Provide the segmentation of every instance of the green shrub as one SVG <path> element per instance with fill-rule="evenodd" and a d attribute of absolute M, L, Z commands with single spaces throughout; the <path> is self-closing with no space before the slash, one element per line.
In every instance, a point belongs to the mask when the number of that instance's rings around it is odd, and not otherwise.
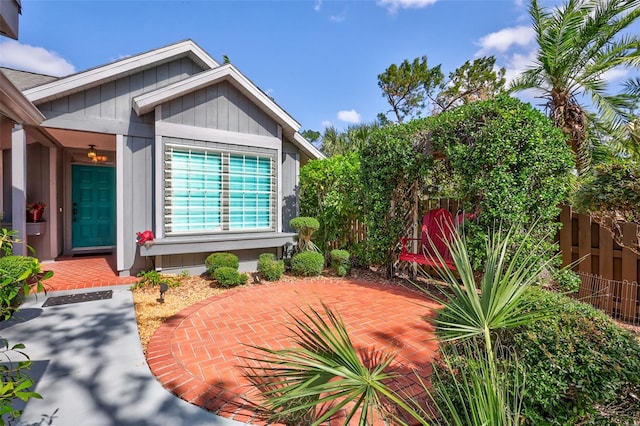
<path fill-rule="evenodd" d="M 310 217 L 297 217 L 290 220 L 290 226 L 298 232 L 297 241 L 297 252 L 309 251 L 313 251 L 317 252 L 321 250 L 311 241 L 314 232 L 318 230 L 320 225 L 317 219 Z"/>
<path fill-rule="evenodd" d="M 162 284 L 166 284 L 170 287 L 177 287 L 181 285 L 180 280 L 175 277 L 166 276 L 155 270 L 149 271 L 142 271 L 136 275 L 141 278 L 138 282 L 131 287 L 132 289 L 139 288 L 158 286 Z"/>
<path fill-rule="evenodd" d="M 291 219 L 289 224 L 292 228 L 298 232 L 303 231 L 311 231 L 311 233 L 319 229 L 319 224 L 318 220 L 312 217 L 307 217 L 302 216 Z"/>
<path fill-rule="evenodd" d="M 0 315 L 6 318 L 10 316 L 20 302 L 21 299 L 29 293 L 29 285 L 28 281 L 35 277 L 41 273 L 39 262 L 37 258 L 26 256 L 20 256 L 8 255 L 0 258 Z"/>
<path fill-rule="evenodd" d="M 335 273 L 339 276 L 345 276 L 349 272 L 351 268 L 350 257 L 350 253 L 346 250 L 335 249 L 330 252 L 331 265 Z"/>
<path fill-rule="evenodd" d="M 292 271 L 295 275 L 310 276 L 314 276 L 321 275 L 324 267 L 324 257 L 321 253 L 309 251 L 298 253 L 292 258 L 291 265 Z"/>
<path fill-rule="evenodd" d="M 570 294 L 578 292 L 579 288 L 580 288 L 581 280 L 577 273 L 576 273 L 570 269 L 561 269 L 554 272 L 553 276 L 553 280 L 560 290 L 561 292 Z"/>
<path fill-rule="evenodd" d="M 614 219 L 622 216 L 627 221 L 640 223 L 640 184 L 640 162 L 617 160 L 611 163 L 600 164 L 595 167 L 590 175 L 586 177 L 574 197 L 574 207 L 579 211 L 606 215 Z"/>
<path fill-rule="evenodd" d="M 275 255 L 271 253 L 264 253 L 259 256 L 258 264 L 257 265 L 259 274 L 265 279 L 269 281 L 275 281 L 279 280 L 284 272 L 285 266 L 283 260 L 276 260 Z"/>
<path fill-rule="evenodd" d="M 33 391 L 35 384 L 27 372 L 32 366 L 32 362 L 29 357 L 24 351 L 25 345 L 21 343 L 10 346 L 8 340 L 0 338 L 0 358 L 2 358 L 0 365 L 0 376 L 2 379 L 2 385 L 0 388 L 0 412 L 2 415 L 0 418 L 0 424 L 5 425 L 4 421 L 8 420 L 8 425 L 15 424 L 13 421 L 18 419 L 22 413 L 22 409 L 19 409 L 20 405 L 16 403 L 19 398 L 22 402 L 26 402 L 32 398 L 38 399 L 42 399 L 41 395 Z"/>
<path fill-rule="evenodd" d="M 221 266 L 214 271 L 213 276 L 220 286 L 225 287 L 234 287 L 240 285 L 245 284 L 248 278 L 248 274 L 240 273 L 234 268 L 225 266 Z"/>
<path fill-rule="evenodd" d="M 526 373 L 526 389 L 523 404 L 523 414 L 533 424 L 571 425 L 598 420 L 595 404 L 605 405 L 615 401 L 617 396 L 626 394 L 625 388 L 640 385 L 640 345 L 631 333 L 619 327 L 609 318 L 592 307 L 561 295 L 540 289 L 529 291 L 527 301 L 533 309 L 550 306 L 561 306 L 557 314 L 531 324 L 501 333 L 500 342 L 521 356 L 520 361 Z"/>
<path fill-rule="evenodd" d="M 0 279 L 10 278 L 12 282 L 20 283 L 26 280 L 33 275 L 40 272 L 39 262 L 37 258 L 26 256 L 7 256 L 0 258 Z"/>
<path fill-rule="evenodd" d="M 466 212 L 478 212 L 474 221 L 465 222 L 465 232 L 469 239 L 469 250 L 476 270 L 481 268 L 487 231 L 499 223 L 504 228 L 516 227 L 519 232 L 515 232 L 513 246 L 538 246 L 545 250 L 549 248 L 537 243 L 543 239 L 550 247 L 553 242 L 553 237 L 560 226 L 558 219 L 560 203 L 565 200 L 570 187 L 571 177 L 570 172 L 574 165 L 573 156 L 561 131 L 543 114 L 530 105 L 510 96 L 501 96 L 485 102 L 476 102 L 449 111 L 431 119 L 431 139 L 435 149 L 446 153 L 446 160 L 454 172 L 457 196 L 463 201 L 462 206 Z M 531 232 L 528 238 L 523 238 L 527 230 Z"/>
<path fill-rule="evenodd" d="M 213 275 L 216 270 L 221 267 L 227 267 L 232 268 L 237 270 L 239 266 L 239 261 L 238 257 L 234 254 L 225 252 L 217 252 L 219 253 L 214 253 L 208 256 L 205 261 L 205 265 L 209 274 Z"/>
<path fill-rule="evenodd" d="M 329 252 L 334 244 L 338 244 L 342 247 L 347 248 L 354 254 L 364 252 L 365 241 L 358 239 L 352 229 L 355 221 L 363 224 L 364 218 L 364 211 L 363 206 L 364 192 L 360 176 L 360 158 L 357 151 L 343 155 L 338 155 L 316 160 L 311 160 L 300 169 L 300 215 L 318 218 L 320 228 L 314 234 L 314 239 L 323 252 Z"/>

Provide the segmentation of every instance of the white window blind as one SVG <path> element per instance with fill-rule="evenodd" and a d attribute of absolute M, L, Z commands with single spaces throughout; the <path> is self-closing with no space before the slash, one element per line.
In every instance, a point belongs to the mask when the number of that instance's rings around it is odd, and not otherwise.
<path fill-rule="evenodd" d="M 275 229 L 276 183 L 274 158 L 270 156 L 234 153 L 215 151 L 197 147 L 189 147 L 167 144 L 165 154 L 165 233 L 169 235 L 196 233 L 210 233 L 245 230 L 268 230 Z"/>

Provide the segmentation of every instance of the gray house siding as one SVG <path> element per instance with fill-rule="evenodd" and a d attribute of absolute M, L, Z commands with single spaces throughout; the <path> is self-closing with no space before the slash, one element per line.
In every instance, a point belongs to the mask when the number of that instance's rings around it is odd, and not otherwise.
<path fill-rule="evenodd" d="M 298 185 L 299 179 L 300 155 L 299 150 L 292 144 L 286 141 L 283 143 L 282 158 L 282 197 L 283 201 L 281 214 L 282 218 L 282 226 L 283 232 L 294 232 L 289 225 L 289 221 L 293 218 L 299 215 L 299 204 L 298 199 L 299 189 Z"/>
<path fill-rule="evenodd" d="M 87 118 L 101 120 L 93 122 L 89 121 L 89 125 L 94 127 L 93 131 L 116 134 L 135 134 L 141 136 L 150 136 L 144 132 L 153 133 L 154 114 L 148 114 L 138 117 L 134 112 L 131 105 L 131 99 L 136 96 L 167 85 L 203 71 L 201 67 L 188 58 L 183 58 L 143 71 L 49 102 L 36 105 L 47 119 L 43 125 L 47 126 L 81 130 L 90 130 L 87 126 Z"/>
<path fill-rule="evenodd" d="M 134 273 L 147 267 L 145 259 L 140 256 L 138 247 L 135 241 L 136 232 L 153 229 L 153 209 L 154 203 L 153 196 L 154 192 L 153 183 L 154 170 L 153 161 L 153 139 L 124 136 L 124 151 L 122 168 L 124 185 L 119 190 L 123 191 L 122 216 L 117 219 L 123 223 L 124 251 L 124 270 Z"/>
<path fill-rule="evenodd" d="M 228 82 L 222 82 L 175 99 L 162 105 L 162 120 L 170 123 L 222 130 L 248 134 L 278 137 L 278 124 L 261 110 L 236 88 Z"/>
<path fill-rule="evenodd" d="M 206 273 L 206 268 L 204 265 L 205 260 L 209 253 L 196 253 L 192 254 L 188 254 L 161 256 L 160 262 L 164 273 L 173 273 L 177 274 L 187 270 L 192 275 Z M 238 256 L 240 264 L 238 270 L 244 272 L 252 272 L 256 270 L 256 260 L 260 254 L 267 253 L 278 255 L 278 250 L 275 248 L 266 248 L 264 249 L 238 250 L 233 252 Z"/>
<path fill-rule="evenodd" d="M 211 140 L 204 141 L 164 136 L 161 140 L 163 146 L 168 143 L 190 146 L 200 146 L 228 152 L 242 152 L 271 155 L 280 163 L 279 175 L 276 168 L 276 180 L 281 180 L 279 197 L 283 200 L 283 209 L 277 212 L 277 221 L 282 224 L 283 232 L 239 233 L 225 233 L 187 237 L 181 236 L 168 236 L 149 247 L 144 247 L 140 249 L 143 256 L 156 256 L 156 267 L 166 272 L 180 272 L 188 269 L 192 274 L 204 272 L 204 261 L 211 252 L 228 251 L 235 253 L 240 258 L 240 271 L 255 271 L 257 258 L 262 253 L 281 253 L 281 248 L 285 243 L 292 242 L 292 233 L 287 232 L 289 220 L 297 214 L 297 182 L 299 166 L 299 150 L 291 143 L 287 141 L 282 142 L 280 130 L 278 124 L 229 82 L 220 82 L 162 104 L 160 118 L 163 122 L 199 128 L 221 130 L 241 134 L 279 138 L 278 149 L 261 147 L 261 140 L 252 141 L 249 135 L 246 140 L 248 146 L 215 142 Z"/>

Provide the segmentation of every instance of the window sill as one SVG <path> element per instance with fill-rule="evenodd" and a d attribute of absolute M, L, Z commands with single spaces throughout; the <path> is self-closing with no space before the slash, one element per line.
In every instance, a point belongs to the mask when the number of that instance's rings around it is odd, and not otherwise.
<path fill-rule="evenodd" d="M 255 232 L 247 234 L 239 233 L 235 234 L 199 235 L 190 236 L 168 237 L 154 240 L 153 244 L 147 247 L 140 245 L 140 256 L 151 256 L 194 253 L 226 251 L 280 247 L 287 243 L 292 243 L 296 233 Z"/>

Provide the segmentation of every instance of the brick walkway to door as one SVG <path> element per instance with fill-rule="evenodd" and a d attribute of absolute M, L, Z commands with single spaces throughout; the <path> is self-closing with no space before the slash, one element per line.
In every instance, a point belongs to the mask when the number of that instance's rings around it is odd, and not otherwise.
<path fill-rule="evenodd" d="M 411 371 L 418 371 L 422 377 L 427 377 L 431 371 L 431 363 L 437 347 L 431 326 L 425 319 L 434 316 L 437 305 L 420 293 L 393 285 L 356 280 L 336 279 L 307 279 L 296 281 L 273 283 L 236 290 L 205 300 L 182 311 L 161 326 L 150 340 L 147 353 L 149 366 L 160 382 L 169 390 L 183 399 L 226 417 L 245 422 L 258 423 L 253 410 L 249 409 L 245 398 L 251 399 L 247 380 L 243 378 L 241 366 L 248 363 L 241 358 L 250 354 L 246 345 L 266 346 L 274 349 L 292 346 L 286 326 L 291 321 L 287 312 L 295 314 L 311 306 L 321 311 L 321 301 L 341 315 L 356 347 L 368 353 L 372 350 L 397 353 L 393 368 L 401 374 L 398 384 L 411 394 L 424 396 Z"/>
<path fill-rule="evenodd" d="M 41 262 L 41 269 L 44 271 L 53 271 L 54 275 L 49 279 L 43 282 L 46 291 L 53 291 L 68 290 L 90 288 L 124 284 L 132 284 L 139 280 L 135 277 L 121 277 L 116 274 L 115 269 L 115 256 L 111 255 L 99 255 L 95 256 L 90 256 L 76 257 L 68 256 L 59 258 L 55 261 Z"/>

